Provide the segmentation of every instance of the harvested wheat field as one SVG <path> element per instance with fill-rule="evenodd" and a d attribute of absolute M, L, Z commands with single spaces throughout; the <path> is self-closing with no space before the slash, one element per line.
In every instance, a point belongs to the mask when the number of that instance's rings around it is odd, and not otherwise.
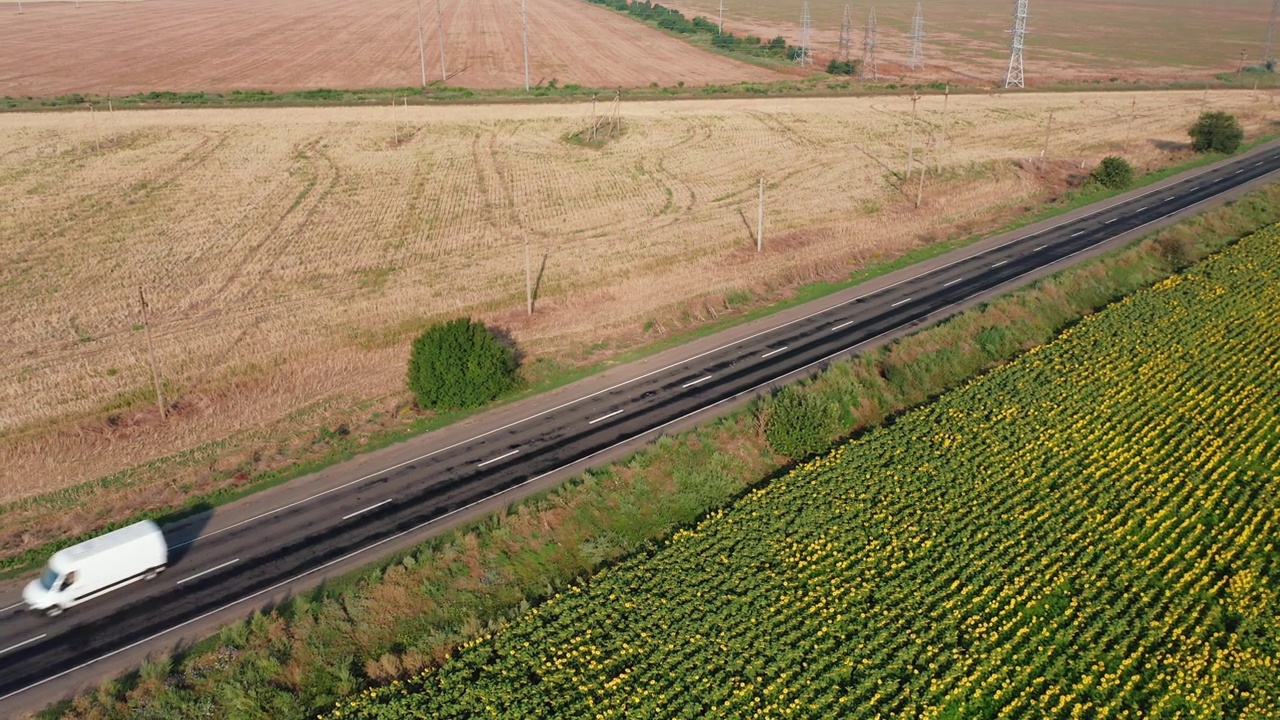
<path fill-rule="evenodd" d="M 1066 187 L 1064 179 L 1124 145 L 1132 100 L 1138 101 L 1128 156 L 1147 169 L 1184 157 L 1186 132 L 1203 99 L 1196 93 L 952 96 L 944 136 L 941 96 L 920 101 L 920 147 L 928 146 L 924 207 L 917 212 L 897 184 L 908 158 L 909 98 L 691 101 L 622 104 L 622 134 L 598 150 L 564 141 L 589 122 L 590 106 L 192 110 L 0 115 L 0 326 L 9 329 L 0 364 L 9 369 L 0 384 L 0 503 L 70 487 L 184 449 L 295 420 L 302 408 L 323 408 L 331 428 L 363 400 L 401 402 L 408 340 L 425 321 L 470 313 L 509 330 L 530 357 L 580 363 L 598 341 L 624 347 L 778 294 L 800 282 L 842 278 L 865 263 L 948 237 L 968 234 Z M 177 413 L 163 425 L 151 412 L 151 382 L 138 302 L 139 286 L 147 293 L 156 356 Z M 181 470 L 169 469 L 160 490 L 139 488 L 135 506 L 178 501 L 220 465 L 216 456 Z M 1271 104 L 1254 104 L 1251 92 L 1209 93 L 1209 105 L 1238 112 L 1251 134 L 1270 125 Z M 524 237 L 541 272 L 535 316 L 524 316 Z M 766 251 L 753 252 L 757 179 L 767 180 Z M 0 527 L 5 553 L 59 531 L 48 521 L 20 542 Z M 248 449 L 246 472 L 260 470 L 277 456 Z M 1047 163 L 1038 162 L 1050 109 L 1054 130 Z M 11 506 L 3 526 L 25 515 Z"/>
<path fill-rule="evenodd" d="M 330 0 L 319 5 L 305 0 L 207 0 L 150 0 L 125 3 L 26 3 L 20 16 L 12 6 L 1 7 L 0 38 L 0 96 L 49 96 L 69 93 L 124 94 L 153 91 L 294 90 L 298 89 L 418 86 L 422 81 L 415 2 L 403 0 Z M 779 79 L 783 75 L 696 49 L 612 11 L 578 0 L 528 0 L 530 83 L 576 83 L 596 87 L 697 84 Z M 448 85 L 475 88 L 523 87 L 524 78 L 519 0 L 444 0 L 441 4 L 445 34 L 445 69 Z M 442 80 L 436 2 L 422 2 L 427 78 L 434 83 Z"/>

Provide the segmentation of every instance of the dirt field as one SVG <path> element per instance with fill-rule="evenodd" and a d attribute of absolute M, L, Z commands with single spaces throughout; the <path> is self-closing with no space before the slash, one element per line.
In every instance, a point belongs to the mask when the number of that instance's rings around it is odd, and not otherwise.
<path fill-rule="evenodd" d="M 922 211 L 896 186 L 909 150 L 908 98 L 708 101 L 627 104 L 621 109 L 626 134 L 600 151 L 566 143 L 562 137 L 588 123 L 589 106 L 166 111 L 0 115 L 0 324 L 9 330 L 0 364 L 9 369 L 0 383 L 0 503 L 52 491 L 250 428 L 268 427 L 309 406 L 349 407 L 359 399 L 401 397 L 407 341 L 424 320 L 471 313 L 509 330 L 533 359 L 582 360 L 592 343 L 628 344 L 725 312 L 728 304 L 814 279 L 838 279 L 864 262 L 978 228 L 994 215 L 1013 211 L 1125 143 L 1131 100 L 1138 100 L 1129 154 L 1140 167 L 1154 167 L 1184 153 L 1185 129 L 1201 107 L 1201 93 L 952 96 L 944 140 L 940 96 L 921 100 L 919 145 L 932 144 Z M 149 294 L 157 358 L 179 414 L 162 427 L 148 413 L 149 371 L 137 300 L 139 285 Z M 1239 111 L 1251 132 L 1269 124 L 1267 95 L 1209 93 L 1210 106 Z M 535 317 L 524 317 L 524 236 L 542 273 Z M 754 253 L 756 182 L 767 178 L 766 253 Z M 1039 164 L 1049 109 L 1055 113 L 1048 163 Z"/>
<path fill-rule="evenodd" d="M 1039 85 L 1062 80 L 1102 79 L 1157 81 L 1238 69 L 1242 49 L 1255 65 L 1263 57 L 1270 3 L 1251 0 L 1032 0 L 1026 54 L 1028 85 Z M 946 79 L 996 81 L 1007 69 L 1013 4 L 1010 0 L 932 0 L 924 2 L 926 69 L 913 73 L 904 66 L 910 51 L 909 31 L 916 0 L 881 0 L 875 4 L 880 32 L 877 56 L 881 73 L 891 78 L 901 75 L 927 80 Z M 768 37 L 780 34 L 797 43 L 802 3 L 782 0 L 725 0 L 725 30 Z M 816 56 L 823 66 L 838 51 L 840 27 L 846 0 L 810 0 Z M 664 3 L 689 15 L 716 18 L 720 0 L 674 0 Z M 853 57 L 860 57 L 868 5 L 854 3 Z"/>
<path fill-rule="evenodd" d="M 23 3 L 25 13 L 17 14 L 16 5 L 0 5 L 0 96 L 49 96 L 75 92 L 119 95 L 156 90 L 182 91 L 419 86 L 422 80 L 415 3 L 408 0 L 330 0 L 320 5 L 304 0 L 201 0 L 150 0 L 125 3 Z M 578 0 L 528 0 L 531 83 L 551 80 L 597 87 L 697 84 L 784 77 L 776 73 L 698 50 L 625 17 Z M 476 88 L 518 87 L 524 82 L 519 0 L 443 0 L 448 85 Z M 422 2 L 428 82 L 441 80 L 441 66 L 435 1 Z"/>

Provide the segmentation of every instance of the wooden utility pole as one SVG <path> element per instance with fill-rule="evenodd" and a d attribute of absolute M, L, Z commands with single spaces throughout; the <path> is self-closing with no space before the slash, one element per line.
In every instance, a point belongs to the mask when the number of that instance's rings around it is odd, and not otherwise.
<path fill-rule="evenodd" d="M 528 32 L 527 21 L 527 0 L 522 0 L 521 5 L 522 41 L 523 45 L 524 65 L 524 79 L 525 91 L 529 92 L 530 87 L 529 74 Z"/>
<path fill-rule="evenodd" d="M 724 0 L 720 0 L 719 5 L 719 11 L 718 34 L 723 35 L 723 22 Z"/>
<path fill-rule="evenodd" d="M 89 103 L 89 107 L 91 116 L 91 121 L 95 136 L 95 147 L 97 151 L 101 150 L 100 134 L 96 120 L 96 115 L 92 103 Z"/>
<path fill-rule="evenodd" d="M 533 301 L 530 254 L 529 242 L 527 232 L 524 237 L 525 243 L 524 254 L 526 274 L 526 286 L 527 314 L 531 317 L 533 310 Z"/>
<path fill-rule="evenodd" d="M 1041 159 L 1045 159 L 1047 155 L 1053 123 L 1053 110 L 1051 107 L 1049 113 L 1044 143 L 1040 157 Z"/>
<path fill-rule="evenodd" d="M 944 93 L 944 105 L 942 113 L 941 132 L 938 145 L 935 149 L 935 160 L 937 164 L 937 172 L 941 174 L 942 168 L 942 148 L 947 137 L 948 125 L 947 126 L 949 95 L 949 84 L 947 82 Z"/>
<path fill-rule="evenodd" d="M 391 102 L 391 106 L 393 110 L 393 122 L 395 146 L 398 147 L 400 143 L 399 136 L 399 117 L 394 113 L 395 103 L 394 104 L 394 97 Z"/>
<path fill-rule="evenodd" d="M 759 182 L 759 198 L 758 213 L 757 236 L 757 254 L 762 251 L 763 228 L 764 212 L 764 181 L 762 176 Z"/>
<path fill-rule="evenodd" d="M 118 143 L 117 127 L 113 119 L 113 105 L 111 98 L 108 97 L 109 118 L 112 118 L 110 122 L 112 133 L 112 141 L 113 145 Z"/>
<path fill-rule="evenodd" d="M 150 366 L 157 400 L 157 404 L 162 420 L 167 418 L 167 412 L 162 389 L 162 385 L 155 356 L 152 338 L 149 325 L 149 308 L 142 287 L 139 285 L 139 294 L 144 331 L 146 340 Z"/>
<path fill-rule="evenodd" d="M 592 105 L 591 114 L 592 118 L 591 139 L 593 143 L 596 139 L 596 131 L 599 123 L 597 119 L 596 108 L 596 94 L 593 93 L 592 98 Z"/>
<path fill-rule="evenodd" d="M 913 90 L 913 94 L 911 98 L 912 106 L 911 124 L 910 128 L 909 147 L 906 169 L 903 175 L 904 182 L 909 181 L 912 166 L 914 161 L 914 149 L 916 125 L 917 113 L 917 103 L 919 99 L 918 93 Z"/>
<path fill-rule="evenodd" d="M 440 41 L 440 48 L 442 83 L 447 82 L 447 75 L 445 59 L 445 29 L 443 23 L 443 18 L 441 4 L 441 0 L 437 0 L 437 18 L 439 27 Z"/>
<path fill-rule="evenodd" d="M 922 157 L 921 168 L 915 202 L 915 208 L 920 208 L 922 201 L 923 187 L 928 164 L 927 161 L 927 156 L 928 144 L 922 151 Z"/>
<path fill-rule="evenodd" d="M 1123 149 L 1123 153 L 1127 154 L 1129 150 L 1132 132 L 1133 124 L 1136 114 L 1136 97 L 1132 99 L 1131 108 L 1131 112 L 1128 120 L 1126 132 L 1126 137 Z"/>
<path fill-rule="evenodd" d="M 421 0 L 417 1 L 417 25 L 420 54 L 421 82 L 424 89 L 427 85 L 427 77 L 425 61 L 425 51 L 423 30 L 421 4 Z"/>

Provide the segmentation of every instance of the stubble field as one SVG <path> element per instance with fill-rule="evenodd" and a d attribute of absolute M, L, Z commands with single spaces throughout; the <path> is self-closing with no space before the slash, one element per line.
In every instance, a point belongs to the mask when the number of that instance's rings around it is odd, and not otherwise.
<path fill-rule="evenodd" d="M 197 3 L 176 0 L 121 3 L 24 3 L 25 13 L 18 15 L 15 5 L 0 4 L 0 96 L 50 96 L 70 93 L 125 94 L 154 91 L 206 91 L 419 86 L 422 81 L 415 3 L 405 0 L 333 0 L 319 5 L 301 0 L 215 0 Z M 784 75 L 698 50 L 624 16 L 578 0 L 528 0 L 531 83 L 576 83 L 596 87 L 692 84 L 779 79 Z M 444 0 L 442 4 L 447 85 L 475 88 L 522 87 L 524 76 L 519 0 Z M 430 82 L 442 81 L 436 2 L 422 2 L 427 77 Z"/>
<path fill-rule="evenodd" d="M 919 146 L 930 146 L 922 210 L 898 182 L 908 157 L 910 102 L 905 98 L 666 102 L 623 105 L 624 134 L 601 150 L 569 144 L 562 137 L 588 123 L 589 106 L 118 112 L 111 114 L 0 115 L 0 324 L 10 330 L 0 360 L 10 370 L 0 382 L 0 504 L 51 492 L 249 429 L 267 427 L 326 401 L 348 408 L 363 399 L 401 398 L 407 340 L 424 322 L 470 312 L 510 332 L 530 357 L 570 363 L 729 312 L 810 280 L 839 279 L 868 262 L 972 231 L 1063 188 L 1062 178 L 1125 146 L 1139 168 L 1157 167 L 1183 155 L 1186 128 L 1201 108 L 1200 92 L 1128 95 L 952 96 L 944 134 L 941 96 L 921 100 Z M 5 554 L 91 522 L 103 505 L 85 502 L 59 516 L 67 526 L 11 531 L 31 509 L 7 508 Z M 138 287 L 147 292 L 156 355 L 177 414 L 163 425 L 148 413 L 151 380 L 138 306 Z M 133 510 L 178 502 L 210 475 L 198 465 L 129 492 Z M 1267 96 L 1210 92 L 1209 105 L 1238 112 L 1251 134 L 1269 126 Z M 539 282 L 536 314 L 524 317 L 524 244 L 528 237 Z M 753 252 L 758 178 L 767 179 L 766 250 Z M 1048 162 L 1038 162 L 1050 109 L 1054 119 Z M 1134 97 L 1138 103 L 1131 133 L 1127 121 Z"/>
<path fill-rule="evenodd" d="M 1030 2 L 1026 56 L 1028 84 L 1036 85 L 1079 79 L 1164 81 L 1238 69 L 1242 49 L 1254 65 L 1262 62 L 1270 4 L 1243 0 L 1056 0 L 1052 2 Z M 907 37 L 917 0 L 882 0 L 875 3 L 879 28 L 878 58 L 881 72 L 891 78 L 902 74 L 920 78 L 997 81 L 1007 68 L 1013 9 L 1011 0 L 932 0 L 924 2 L 926 67 L 915 73 L 905 67 L 912 43 Z M 725 29 L 740 34 L 751 33 L 766 37 L 783 34 L 794 41 L 799 37 L 801 2 L 788 0 L 728 0 L 725 4 Z M 810 0 L 816 56 L 822 65 L 837 53 L 845 0 Z M 717 17 L 720 0 L 675 0 L 665 3 L 691 16 Z M 854 3 L 853 58 L 860 57 L 868 6 Z"/>

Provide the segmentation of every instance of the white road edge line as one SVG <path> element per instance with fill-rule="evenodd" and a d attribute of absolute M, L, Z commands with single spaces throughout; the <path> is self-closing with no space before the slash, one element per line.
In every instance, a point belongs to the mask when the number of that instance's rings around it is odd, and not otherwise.
<path fill-rule="evenodd" d="M 539 417 L 543 416 L 666 371 L 728 348 L 807 320 L 836 308 L 951 267 L 1007 246 L 1098 215 L 1124 204 L 1161 192 L 1172 186 L 1174 182 L 1170 182 L 1133 197 L 1112 203 L 1093 212 L 1073 219 L 1068 219 L 1028 235 L 1013 239 L 974 254 L 919 273 L 850 300 L 841 301 L 804 316 L 760 331 L 749 336 L 704 352 L 569 401 L 445 447 L 432 451 L 275 509 L 209 532 L 187 541 L 170 546 L 171 551 L 266 517 L 412 464 Z M 1218 167 L 1208 167 L 1185 179 L 1191 179 L 1218 169 Z"/>
<path fill-rule="evenodd" d="M 509 457 L 518 453 L 520 449 L 516 449 L 497 457 L 478 463 L 477 467 L 483 467 L 487 465 Z"/>
<path fill-rule="evenodd" d="M 799 373 L 901 329 L 892 329 L 791 371 L 785 375 L 767 381 L 674 419 L 631 438 L 626 439 L 555 469 L 534 477 L 490 496 L 451 511 L 317 567 L 170 628 L 39 681 L 0 697 L 2 701 L 158 638 L 164 635 L 260 596 L 404 536 L 415 532 L 431 524 L 508 493 L 633 441 L 642 436 L 652 433 L 769 385 L 782 378 Z M 1002 284 L 1007 286 L 1026 276 L 1112 240 L 1108 238 L 1051 263 L 1028 271 Z M 966 301 L 968 297 L 932 312 L 930 316 Z M 1136 230 L 1169 217 L 1177 212 L 1168 214 L 1141 226 Z"/>
<path fill-rule="evenodd" d="M 763 359 L 775 355 L 788 349 L 785 345 L 784 347 L 773 350 L 766 353 L 760 356 Z"/>
<path fill-rule="evenodd" d="M 217 566 L 197 573 L 177 581 L 175 584 L 180 585 L 184 583 L 207 574 L 226 567 L 240 561 L 240 558 L 235 559 L 224 563 Z"/>
<path fill-rule="evenodd" d="M 851 320 L 831 328 L 832 331 L 837 331 L 853 325 L 857 321 Z"/>
<path fill-rule="evenodd" d="M 0 655 L 19 648 L 47 637 L 47 634 L 43 634 L 0 650 Z"/>
<path fill-rule="evenodd" d="M 897 307 L 911 301 L 913 299 L 909 297 L 905 299 L 891 305 L 891 307 Z"/>
<path fill-rule="evenodd" d="M 1004 260 L 999 262 L 992 265 L 991 267 L 994 268 L 999 267 L 1009 262 L 1008 260 Z"/>
<path fill-rule="evenodd" d="M 393 498 L 389 498 L 387 499 L 375 504 L 347 515 L 342 518 L 344 521 L 386 504 L 392 502 Z"/>
<path fill-rule="evenodd" d="M 965 279 L 962 277 L 948 282 L 943 285 L 944 288 L 959 283 Z"/>
<path fill-rule="evenodd" d="M 592 420 L 588 421 L 588 424 L 591 425 L 622 413 L 625 409 L 619 409 L 617 410 Z"/>
<path fill-rule="evenodd" d="M 0 609 L 0 613 L 8 612 L 9 611 L 21 607 L 26 603 L 20 602 L 5 608 Z"/>
<path fill-rule="evenodd" d="M 682 388 L 687 388 L 698 384 L 710 379 L 713 376 L 707 375 L 682 385 Z"/>

